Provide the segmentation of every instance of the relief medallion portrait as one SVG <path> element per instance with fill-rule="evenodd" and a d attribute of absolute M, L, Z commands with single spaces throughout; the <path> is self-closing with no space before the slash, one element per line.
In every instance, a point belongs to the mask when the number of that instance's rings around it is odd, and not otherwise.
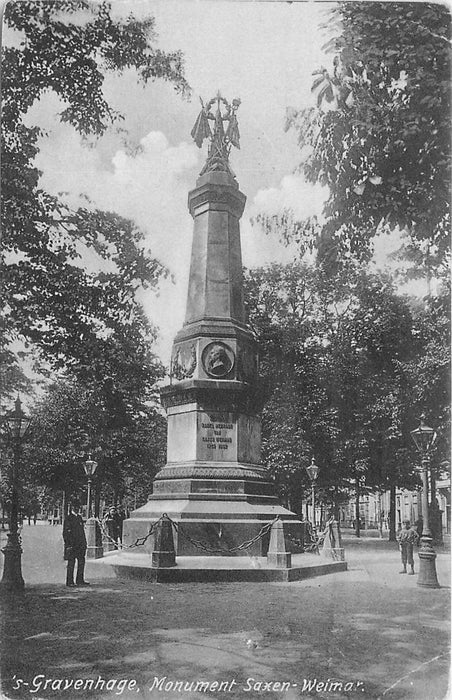
<path fill-rule="evenodd" d="M 203 366 L 207 374 L 213 377 L 220 378 L 226 377 L 229 374 L 233 367 L 235 362 L 235 355 L 232 349 L 224 343 L 218 342 L 213 342 L 206 346 L 203 352 L 202 358 Z"/>

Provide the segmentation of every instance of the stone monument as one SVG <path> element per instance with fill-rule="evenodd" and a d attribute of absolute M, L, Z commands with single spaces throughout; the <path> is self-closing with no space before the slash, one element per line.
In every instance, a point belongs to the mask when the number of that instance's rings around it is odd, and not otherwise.
<path fill-rule="evenodd" d="M 239 221 L 244 209 L 246 197 L 240 190 L 229 161 L 231 147 L 240 148 L 237 116 L 240 100 L 234 99 L 231 104 L 219 94 L 204 105 L 192 131 L 193 139 L 200 148 L 207 139 L 209 143 L 207 159 L 193 190 L 188 194 L 188 208 L 194 220 L 193 237 L 185 322 L 174 339 L 170 371 L 170 383 L 161 390 L 161 399 L 168 418 L 167 464 L 155 477 L 152 496 L 147 504 L 134 511 L 124 525 L 124 545 L 130 544 L 147 533 L 151 524 L 165 513 L 180 526 L 174 533 L 176 555 L 249 554 L 263 557 L 267 552 L 270 534 L 260 538 L 246 552 L 233 549 L 258 535 L 264 525 L 279 516 L 284 524 L 284 530 L 299 539 L 303 527 L 296 515 L 279 505 L 270 475 L 261 463 L 260 397 L 258 378 L 258 350 L 255 338 L 246 322 L 243 295 L 242 266 Z M 143 546 L 151 552 L 154 545 L 151 535 Z"/>

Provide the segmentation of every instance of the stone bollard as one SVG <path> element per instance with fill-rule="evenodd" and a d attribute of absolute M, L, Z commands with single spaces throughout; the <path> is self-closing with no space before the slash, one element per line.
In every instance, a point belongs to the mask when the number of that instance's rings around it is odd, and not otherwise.
<path fill-rule="evenodd" d="M 117 544 L 114 543 L 110 537 L 104 534 L 103 537 L 102 541 L 103 547 L 104 552 L 108 552 L 117 550 L 118 548 Z"/>
<path fill-rule="evenodd" d="M 331 559 L 334 561 L 345 561 L 345 551 L 342 546 L 342 542 L 339 524 L 337 520 L 333 520 L 329 528 L 329 536 L 325 538 L 320 554 L 325 558 Z"/>
<path fill-rule="evenodd" d="M 110 519 L 103 520 L 102 537 L 102 541 L 104 552 L 108 552 L 118 550 L 118 545 L 114 537 L 114 529 L 113 524 Z"/>
<path fill-rule="evenodd" d="M 284 526 L 282 520 L 278 519 L 271 527 L 269 548 L 267 554 L 267 565 L 279 568 L 291 568 L 291 553 L 286 550 L 284 532 Z"/>
<path fill-rule="evenodd" d="M 158 568 L 163 567 L 172 567 L 176 566 L 176 563 L 172 524 L 166 513 L 156 525 L 154 540 L 154 549 L 152 553 L 152 567 Z"/>
<path fill-rule="evenodd" d="M 86 559 L 95 559 L 103 557 L 102 535 L 99 524 L 95 518 L 88 518 L 85 525 L 86 531 L 87 548 L 86 555 Z"/>

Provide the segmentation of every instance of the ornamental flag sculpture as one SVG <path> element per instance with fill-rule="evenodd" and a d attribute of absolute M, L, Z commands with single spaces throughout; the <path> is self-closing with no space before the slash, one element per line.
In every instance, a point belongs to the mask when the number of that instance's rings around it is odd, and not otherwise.
<path fill-rule="evenodd" d="M 202 108 L 191 132 L 192 137 L 198 147 L 202 147 L 204 139 L 210 139 L 207 160 L 200 174 L 215 171 L 225 171 L 235 176 L 229 164 L 229 154 L 232 146 L 240 148 L 239 141 L 240 137 L 236 113 L 242 101 L 237 98 L 233 99 L 231 104 L 218 93 L 206 105 L 200 97 Z M 217 105 L 215 113 L 211 111 L 215 102 Z M 229 122 L 226 131 L 222 122 Z M 221 111 L 221 104 L 225 109 L 223 114 Z M 212 129 L 209 120 L 214 121 Z"/>

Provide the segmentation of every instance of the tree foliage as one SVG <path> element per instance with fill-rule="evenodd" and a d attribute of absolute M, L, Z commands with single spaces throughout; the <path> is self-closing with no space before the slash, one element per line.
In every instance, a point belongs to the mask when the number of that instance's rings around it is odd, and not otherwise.
<path fill-rule="evenodd" d="M 153 476 L 163 465 L 165 457 L 166 420 L 154 408 L 136 400 L 130 391 L 128 395 L 119 394 L 108 379 L 103 385 L 91 383 L 87 385 L 78 380 L 64 380 L 50 386 L 45 395 L 36 405 L 33 411 L 33 438 L 27 447 L 27 471 L 29 479 L 36 485 L 45 487 L 55 494 L 63 491 L 69 496 L 79 493 L 85 488 L 86 480 L 83 465 L 90 455 L 98 463 L 95 478 L 96 491 L 110 501 L 123 497 L 126 488 L 138 490 L 140 495 L 146 497 L 150 491 Z"/>
<path fill-rule="evenodd" d="M 8 341 L 19 339 L 38 348 L 54 368 L 72 368 L 85 380 L 89 374 L 94 380 L 120 370 L 130 352 L 139 356 L 137 364 L 141 366 L 155 333 L 144 315 L 134 293 L 138 287 L 155 286 L 166 271 L 145 248 L 143 234 L 133 223 L 113 213 L 96 210 L 90 204 L 73 210 L 63 198 L 51 195 L 40 187 L 40 173 L 33 163 L 45 131 L 38 125 L 27 126 L 26 116 L 33 104 L 49 91 L 55 93 L 62 101 L 61 121 L 66 122 L 84 137 L 91 135 L 100 136 L 121 117 L 108 103 L 103 92 L 105 74 L 133 69 L 138 80 L 144 84 L 155 79 L 167 80 L 180 94 L 188 94 L 189 89 L 183 74 L 183 62 L 180 52 L 166 53 L 156 47 L 155 19 L 136 20 L 132 14 L 125 19 L 112 19 L 110 3 L 93 3 L 83 0 L 9 2 L 4 12 L 4 23 L 13 33 L 14 41 L 3 47 L 2 72 L 2 305 L 3 309 L 2 330 Z M 98 261 L 98 272 L 89 272 L 85 263 L 86 254 Z M 10 377 L 16 371 L 10 361 Z M 154 375 L 160 371 L 154 360 Z"/>
<path fill-rule="evenodd" d="M 249 316 L 261 347 L 261 367 L 267 400 L 263 415 L 263 458 L 276 479 L 282 495 L 296 501 L 309 484 L 305 469 L 313 455 L 321 468 L 318 483 L 325 491 L 325 498 L 336 500 L 358 479 L 369 488 L 386 488 L 392 484 L 408 488 L 416 483 L 413 467 L 415 456 L 411 448 L 409 431 L 417 425 L 416 419 L 424 399 L 422 392 L 423 372 L 416 369 L 429 344 L 430 390 L 434 384 L 441 388 L 447 369 L 444 365 L 447 319 L 446 304 L 437 310 L 435 344 L 431 339 L 421 317 L 394 289 L 388 279 L 365 272 L 361 266 L 349 264 L 346 271 L 334 278 L 322 268 L 295 263 L 248 271 L 246 281 Z M 442 411 L 444 428 L 447 423 L 448 407 L 447 390 L 442 392 L 438 389 L 427 408 L 438 401 L 434 420 Z M 447 439 L 438 449 L 447 456 Z"/>
<path fill-rule="evenodd" d="M 330 192 L 324 208 L 325 221 L 294 221 L 289 212 L 266 224 L 282 226 L 286 236 L 294 237 L 306 246 L 316 241 L 322 261 L 334 263 L 348 253 L 365 259 L 371 252 L 371 242 L 379 228 L 406 230 L 417 249 L 424 241 L 428 241 L 432 265 L 443 261 L 449 247 L 450 205 L 450 14 L 446 5 L 425 3 L 339 2 L 331 12 L 326 26 L 332 37 L 324 48 L 334 55 L 332 71 L 322 68 L 316 71 L 312 87 L 316 97 L 316 105 L 304 110 L 287 109 L 287 128 L 295 128 L 302 154 L 299 170 L 309 182 L 325 184 Z"/>

